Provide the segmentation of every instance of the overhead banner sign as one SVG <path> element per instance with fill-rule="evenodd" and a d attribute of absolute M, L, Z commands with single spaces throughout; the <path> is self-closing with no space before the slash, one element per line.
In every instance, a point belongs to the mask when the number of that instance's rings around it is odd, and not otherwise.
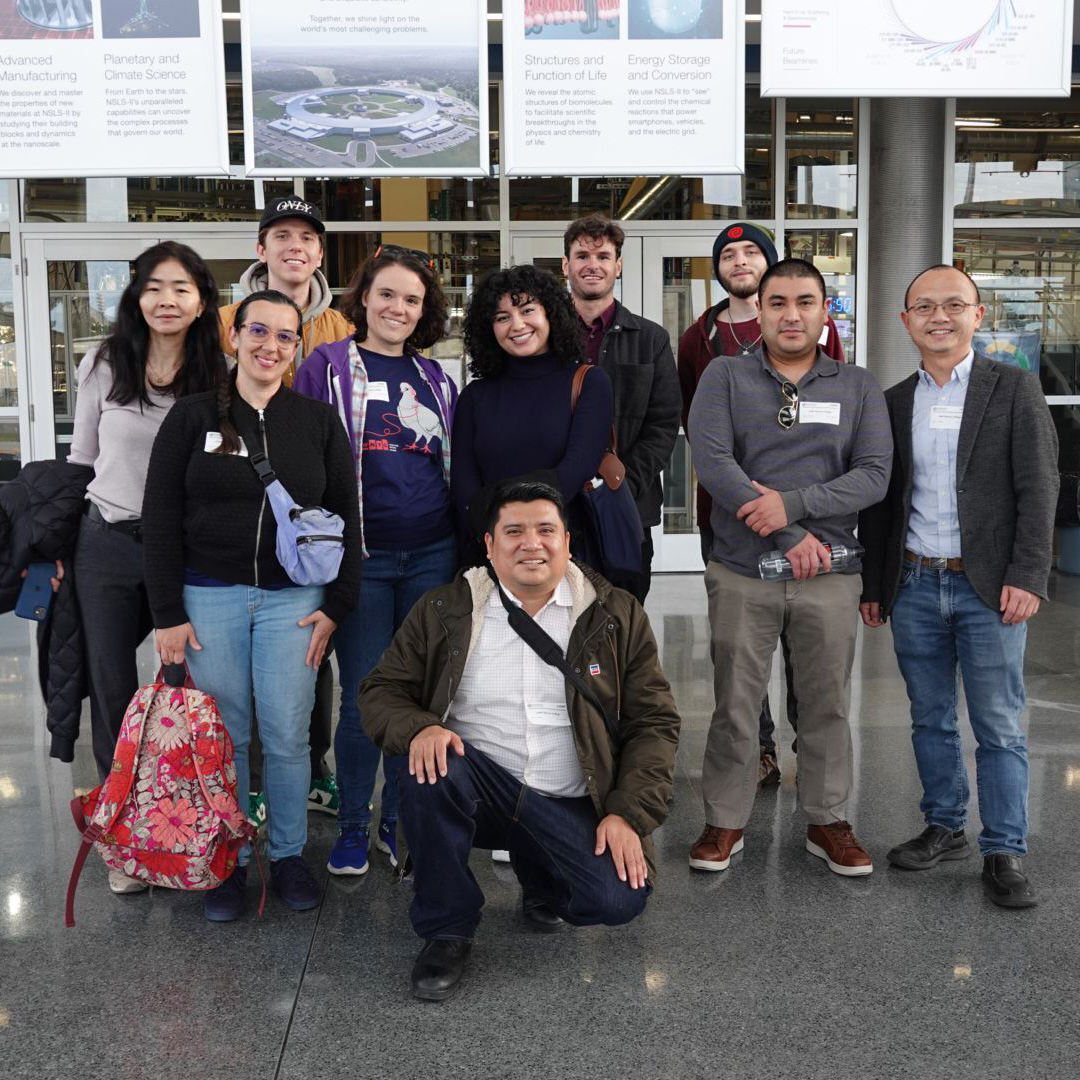
<path fill-rule="evenodd" d="M 0 176 L 20 178 L 228 174 L 228 157 L 224 65 L 220 0 L 0 0 Z"/>
<path fill-rule="evenodd" d="M 706 175 L 744 172 L 744 40 L 745 0 L 503 0 L 503 27 L 505 124 L 503 131 L 504 161 L 508 175 Z"/>
<path fill-rule="evenodd" d="M 249 175 L 349 176 L 366 175 L 480 176 L 488 172 L 487 20 L 485 0 L 249 0 L 242 0 L 246 169 Z"/>
<path fill-rule="evenodd" d="M 878 96 L 967 97 L 1070 96 L 1073 0 L 769 0 L 762 5 L 761 96 Z"/>

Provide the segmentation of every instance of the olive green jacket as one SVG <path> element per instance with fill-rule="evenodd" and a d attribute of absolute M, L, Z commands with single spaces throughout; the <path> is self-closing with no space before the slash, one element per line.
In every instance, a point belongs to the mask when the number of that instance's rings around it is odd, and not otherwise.
<path fill-rule="evenodd" d="M 642 606 L 629 594 L 613 586 L 589 568 L 572 562 L 566 571 L 573 598 L 567 660 L 590 682 L 609 716 L 619 718 L 620 746 L 614 746 L 601 716 L 570 683 L 565 688 L 576 748 L 589 794 L 599 817 L 617 813 L 641 836 L 651 875 L 654 871 L 649 835 L 666 820 L 671 796 L 680 721 L 668 681 L 662 671 L 652 630 Z M 494 583 L 482 567 L 460 572 L 452 583 L 431 590 L 416 603 L 374 671 L 361 685 L 359 703 L 365 731 L 388 754 L 406 754 L 413 738 L 425 727 L 444 723 L 470 651 L 479 637 L 482 621 L 472 619 L 475 611 L 486 615 Z"/>

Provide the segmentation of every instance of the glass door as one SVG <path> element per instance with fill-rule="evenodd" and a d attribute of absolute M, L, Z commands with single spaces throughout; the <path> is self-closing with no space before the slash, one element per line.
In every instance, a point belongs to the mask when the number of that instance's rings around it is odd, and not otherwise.
<path fill-rule="evenodd" d="M 66 458 L 73 431 L 77 367 L 87 351 L 104 339 L 113 323 L 119 298 L 131 278 L 131 262 L 146 248 L 161 240 L 161 236 L 136 234 L 118 240 L 84 236 L 77 238 L 28 238 L 23 242 L 27 260 L 27 298 L 30 369 L 30 451 L 23 459 Z M 224 238 L 195 236 L 173 237 L 193 246 L 206 260 L 219 286 L 220 303 L 229 302 L 232 285 L 254 258 L 252 240 L 249 236 Z"/>
<path fill-rule="evenodd" d="M 665 328 L 669 334 L 673 354 L 677 357 L 679 337 L 705 310 L 727 295 L 713 276 L 711 253 L 716 233 L 711 230 L 707 233 L 663 236 L 649 235 L 644 238 L 642 266 L 643 301 L 642 314 Z M 681 427 L 670 464 L 663 476 L 663 523 L 652 531 L 656 556 L 653 567 L 662 571 L 702 571 L 702 564 L 696 516 L 696 478 L 685 433 Z"/>

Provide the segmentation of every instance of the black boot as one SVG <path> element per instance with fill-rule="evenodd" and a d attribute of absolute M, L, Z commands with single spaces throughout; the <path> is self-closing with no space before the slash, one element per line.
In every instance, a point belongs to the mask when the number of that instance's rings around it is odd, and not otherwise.
<path fill-rule="evenodd" d="M 999 853 L 984 857 L 982 879 L 985 893 L 996 905 L 1008 908 L 1028 908 L 1037 905 L 1037 900 L 1034 891 L 1027 877 L 1023 872 L 1021 857 Z"/>
<path fill-rule="evenodd" d="M 450 997 L 456 990 L 472 946 L 472 941 L 461 939 L 431 939 L 426 942 L 413 966 L 411 977 L 413 995 L 418 999 L 432 1001 L 442 1001 Z"/>
<path fill-rule="evenodd" d="M 549 933 L 558 932 L 566 928 L 567 924 L 555 911 L 551 906 L 542 900 L 523 898 L 522 905 L 522 911 L 525 922 L 533 929 L 540 932 Z"/>

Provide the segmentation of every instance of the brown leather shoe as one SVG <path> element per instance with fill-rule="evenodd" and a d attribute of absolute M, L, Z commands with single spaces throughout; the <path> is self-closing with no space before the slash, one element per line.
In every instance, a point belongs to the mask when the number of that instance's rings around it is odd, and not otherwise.
<path fill-rule="evenodd" d="M 758 785 L 759 788 L 775 786 L 779 784 L 781 779 L 781 774 L 776 755 L 772 752 L 762 749 L 760 753 L 759 762 Z"/>
<path fill-rule="evenodd" d="M 846 820 L 825 825 L 810 825 L 807 831 L 806 850 L 824 860 L 834 873 L 844 876 L 868 876 L 873 870 L 871 857 L 853 832 L 851 825 Z"/>
<path fill-rule="evenodd" d="M 723 828 L 706 825 L 702 833 L 690 850 L 689 863 L 691 868 L 710 871 L 722 871 L 727 869 L 732 855 L 743 850 L 743 830 Z"/>

